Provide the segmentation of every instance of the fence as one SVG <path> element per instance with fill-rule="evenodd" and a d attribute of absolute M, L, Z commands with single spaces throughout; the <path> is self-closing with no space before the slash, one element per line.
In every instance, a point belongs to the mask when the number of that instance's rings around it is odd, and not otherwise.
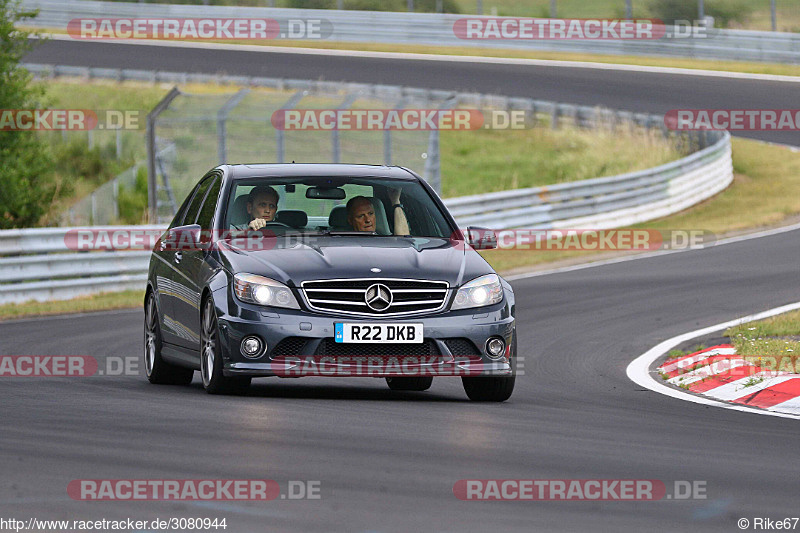
<path fill-rule="evenodd" d="M 554 128 L 566 123 L 586 128 L 614 128 L 625 124 L 658 129 L 668 136 L 663 117 L 531 99 L 393 86 L 255 77 L 245 77 L 25 64 L 37 76 L 67 75 L 94 78 L 132 79 L 176 83 L 222 83 L 246 87 L 234 93 L 188 94 L 176 89 L 169 93 L 148 117 L 149 188 L 152 219 L 163 223 L 172 218 L 180 201 L 208 169 L 225 162 L 301 161 L 306 162 L 380 162 L 405 166 L 420 173 L 437 191 L 441 192 L 439 131 L 387 131 L 377 132 L 343 131 L 282 131 L 271 126 L 270 119 L 275 110 L 290 108 L 341 109 L 351 107 L 371 107 L 439 109 L 462 107 L 525 112 L 528 124 L 548 124 Z M 97 195 L 110 198 L 106 210 L 113 209 L 116 186 L 111 183 L 88 199 L 90 224 L 107 223 L 114 218 L 96 216 Z M 705 132 L 673 133 L 675 140 L 700 148 L 705 148 L 716 134 Z M 256 92 L 253 88 L 267 88 L 268 92 Z"/>
<path fill-rule="evenodd" d="M 104 2 L 80 0 L 24 0 L 24 8 L 40 9 L 40 15 L 30 23 L 47 28 L 66 29 L 69 21 L 75 18 L 193 18 L 197 17 L 242 18 L 269 18 L 284 22 L 290 19 L 318 19 L 328 21 L 332 30 L 328 40 L 337 41 L 495 48 L 623 55 L 664 56 L 716 60 L 758 61 L 800 64 L 800 34 L 736 30 L 709 30 L 704 37 L 666 38 L 655 40 L 506 40 L 500 39 L 480 40 L 458 39 L 452 27 L 463 15 L 322 10 L 302 9 Z M 674 35 L 674 28 L 666 28 Z"/>

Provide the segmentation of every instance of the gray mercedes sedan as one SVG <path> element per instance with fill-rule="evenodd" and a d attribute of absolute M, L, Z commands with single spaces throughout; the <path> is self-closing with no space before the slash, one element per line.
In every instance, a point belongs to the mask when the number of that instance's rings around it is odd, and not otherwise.
<path fill-rule="evenodd" d="M 255 377 L 383 377 L 392 390 L 423 391 L 431 387 L 434 377 L 461 377 L 468 398 L 479 401 L 506 401 L 513 392 L 517 357 L 514 295 L 510 286 L 474 249 L 493 247 L 492 231 L 479 228 L 460 229 L 432 188 L 416 173 L 401 167 L 325 164 L 220 165 L 206 174 L 192 190 L 152 252 L 145 300 L 144 355 L 147 378 L 156 384 L 189 384 L 198 369 L 208 393 L 241 393 Z"/>

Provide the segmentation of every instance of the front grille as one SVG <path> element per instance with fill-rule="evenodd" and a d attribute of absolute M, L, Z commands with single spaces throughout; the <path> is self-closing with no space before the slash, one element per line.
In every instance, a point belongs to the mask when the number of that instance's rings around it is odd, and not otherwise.
<path fill-rule="evenodd" d="M 445 344 L 453 356 L 475 356 L 480 357 L 480 353 L 473 343 L 469 339 L 463 338 L 450 338 L 444 340 Z"/>
<path fill-rule="evenodd" d="M 308 281 L 302 283 L 303 294 L 307 304 L 313 310 L 364 316 L 390 316 L 409 315 L 433 312 L 440 310 L 444 307 L 448 293 L 448 283 L 439 281 L 370 278 L 366 279 L 332 280 Z M 380 284 L 391 293 L 388 306 L 384 308 L 380 304 L 388 300 L 374 302 L 372 309 L 367 303 L 367 295 L 370 287 Z"/>
<path fill-rule="evenodd" d="M 289 356 L 295 356 L 302 355 L 303 348 L 305 347 L 307 339 L 302 337 L 287 337 L 280 341 L 271 354 L 272 357 Z"/>
<path fill-rule="evenodd" d="M 326 356 L 367 357 L 371 356 L 380 357 L 393 357 L 400 358 L 405 357 L 436 356 L 441 355 L 434 340 L 427 339 L 422 343 L 411 344 L 407 343 L 390 344 L 386 343 L 363 344 L 351 343 L 336 343 L 333 339 L 327 338 L 320 343 L 315 355 Z"/>

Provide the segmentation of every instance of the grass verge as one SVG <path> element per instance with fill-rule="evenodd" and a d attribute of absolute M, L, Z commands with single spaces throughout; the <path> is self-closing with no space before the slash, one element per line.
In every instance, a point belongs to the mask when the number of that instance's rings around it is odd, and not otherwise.
<path fill-rule="evenodd" d="M 732 343 L 736 348 L 737 354 L 752 363 L 767 369 L 800 373 L 800 327 L 800 311 L 794 311 L 763 320 L 729 328 L 724 334 L 730 338 Z"/>
<path fill-rule="evenodd" d="M 100 311 L 139 307 L 143 305 L 144 297 L 144 290 L 130 290 L 126 291 L 103 293 L 69 300 L 46 302 L 27 302 L 16 304 L 10 304 L 0 305 L 0 320 L 9 320 L 18 318 Z"/>

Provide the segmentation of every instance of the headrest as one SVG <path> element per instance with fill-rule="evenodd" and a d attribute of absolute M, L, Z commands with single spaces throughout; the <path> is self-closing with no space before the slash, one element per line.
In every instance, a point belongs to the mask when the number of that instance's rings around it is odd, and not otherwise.
<path fill-rule="evenodd" d="M 301 210 L 281 210 L 276 213 L 275 218 L 276 221 L 286 224 L 294 228 L 298 228 L 305 227 L 308 222 L 308 217 L 307 213 Z"/>
<path fill-rule="evenodd" d="M 331 230 L 350 231 L 353 230 L 348 221 L 348 213 L 345 205 L 334 206 L 329 215 L 328 224 Z"/>
<path fill-rule="evenodd" d="M 236 198 L 231 208 L 231 211 L 228 217 L 228 222 L 230 226 L 240 226 L 248 224 L 250 222 L 251 218 L 247 211 L 247 204 L 250 197 L 246 194 L 237 198 Z"/>

